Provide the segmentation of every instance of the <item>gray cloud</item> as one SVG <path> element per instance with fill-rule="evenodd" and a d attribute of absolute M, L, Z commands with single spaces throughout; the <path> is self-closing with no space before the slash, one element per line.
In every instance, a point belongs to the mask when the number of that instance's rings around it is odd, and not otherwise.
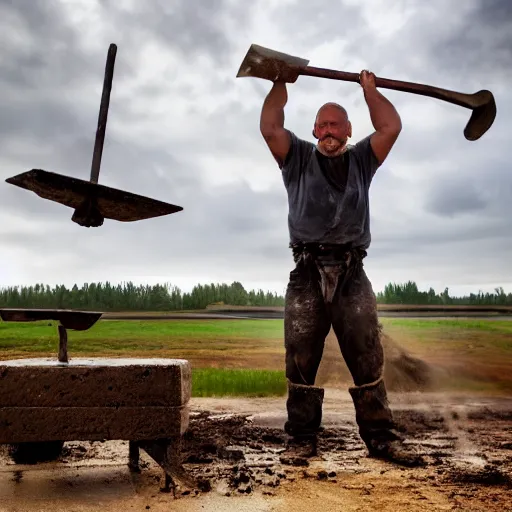
<path fill-rule="evenodd" d="M 458 214 L 462 214 L 484 210 L 487 204 L 485 199 L 473 184 L 461 181 L 454 183 L 445 183 L 435 187 L 426 200 L 426 210 L 435 214 L 443 216 L 452 217 Z"/>
<path fill-rule="evenodd" d="M 122 39 L 124 43 L 130 42 L 135 45 L 139 41 L 147 38 L 176 50 L 185 61 L 205 55 L 219 65 L 225 64 L 233 48 L 231 37 L 225 23 L 228 20 L 244 25 L 251 14 L 251 5 L 235 5 L 226 0 L 204 0 L 200 5 L 188 2 L 184 2 L 178 6 L 162 0 L 155 0 L 149 4 L 133 3 L 130 9 L 113 0 L 102 1 L 105 14 L 111 22 L 128 30 L 129 35 Z M 176 73 L 180 73 L 180 69 L 176 69 Z"/>
<path fill-rule="evenodd" d="M 391 8 L 384 2 L 372 2 L 372 10 L 351 0 L 328 8 L 316 2 L 238 4 L 222 0 L 176 6 L 155 0 L 142 5 L 104 1 L 87 11 L 55 1 L 0 3 L 0 41 L 3 61 L 0 70 L 0 261 L 3 283 L 121 281 L 172 281 L 187 289 L 197 282 L 238 280 L 283 292 L 292 262 L 288 247 L 286 195 L 279 172 L 258 130 L 261 103 L 272 85 L 252 78 L 234 79 L 241 59 L 252 42 L 311 59 L 311 65 L 356 71 L 366 66 L 387 77 L 428 83 L 467 92 L 489 87 L 495 94 L 499 113 L 491 130 L 478 142 L 467 142 L 461 134 L 471 112 L 436 100 L 393 91 L 383 91 L 401 112 L 404 129 L 387 162 L 378 172 L 371 187 L 373 240 L 366 266 L 377 290 L 389 281 L 416 280 L 436 286 L 511 286 L 507 264 L 512 253 L 508 222 L 511 214 L 512 175 L 509 170 L 507 141 L 512 105 L 507 64 L 509 9 L 506 2 L 461 4 L 455 16 L 445 1 Z M 4 183 L 3 179 L 35 167 L 88 179 L 108 43 L 117 42 L 118 49 L 100 183 L 184 206 L 182 213 L 132 224 L 106 222 L 101 229 L 84 229 L 71 222 L 71 210 Z M 373 128 L 358 84 L 302 77 L 289 88 L 286 123 L 297 134 L 311 140 L 311 124 L 319 104 L 332 99 L 342 101 L 351 114 L 356 140 Z"/>
<path fill-rule="evenodd" d="M 504 79 L 512 77 L 512 5 L 506 0 L 490 0 L 485 2 L 476 2 L 474 8 L 464 17 L 462 26 L 457 32 L 437 41 L 434 50 L 442 56 L 445 67 L 460 69 L 480 79 L 485 78 L 490 74 L 498 75 Z"/>

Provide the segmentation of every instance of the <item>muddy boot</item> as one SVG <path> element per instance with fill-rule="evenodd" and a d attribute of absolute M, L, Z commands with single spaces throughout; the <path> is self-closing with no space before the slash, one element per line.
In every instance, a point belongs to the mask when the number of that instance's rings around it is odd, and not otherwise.
<path fill-rule="evenodd" d="M 309 463 L 308 459 L 317 455 L 317 437 L 313 435 L 308 437 L 293 437 L 288 440 L 286 444 L 285 451 L 281 454 L 279 459 L 282 464 L 294 466 L 308 466 Z"/>
<path fill-rule="evenodd" d="M 288 394 L 287 405 L 288 419 L 284 427 L 285 432 L 291 437 L 287 444 L 286 449 L 281 458 L 282 463 L 289 463 L 295 465 L 307 465 L 307 458 L 315 456 L 317 452 L 317 433 L 322 430 L 320 426 L 322 418 L 322 409 L 324 394 L 323 388 L 298 384 L 294 384 L 288 381 Z"/>
<path fill-rule="evenodd" d="M 403 466 L 414 467 L 426 464 L 423 459 L 413 447 L 408 447 L 403 444 L 403 438 L 396 429 L 388 402 L 384 383 L 382 378 L 374 383 L 363 386 L 348 388 L 355 406 L 356 418 L 360 435 L 367 447 L 371 457 L 381 458 Z"/>
<path fill-rule="evenodd" d="M 288 380 L 288 390 L 287 407 L 288 419 L 284 427 L 287 434 L 301 437 L 314 435 L 319 431 L 322 418 L 322 409 L 324 394 L 323 388 L 308 385 L 294 384 Z"/>

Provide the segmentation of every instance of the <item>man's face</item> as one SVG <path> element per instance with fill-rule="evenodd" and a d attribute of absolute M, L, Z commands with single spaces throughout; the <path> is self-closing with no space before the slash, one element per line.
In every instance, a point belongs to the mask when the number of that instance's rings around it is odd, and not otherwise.
<path fill-rule="evenodd" d="M 329 155 L 337 155 L 343 148 L 351 134 L 351 126 L 346 114 L 338 108 L 334 106 L 324 106 L 318 112 L 315 124 L 314 132 L 318 140 L 318 144 L 323 153 Z"/>

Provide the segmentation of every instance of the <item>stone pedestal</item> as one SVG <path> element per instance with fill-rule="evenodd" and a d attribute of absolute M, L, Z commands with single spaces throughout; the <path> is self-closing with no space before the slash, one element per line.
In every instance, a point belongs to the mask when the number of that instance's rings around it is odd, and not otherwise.
<path fill-rule="evenodd" d="M 138 447 L 142 448 L 162 466 L 168 478 L 180 466 L 179 447 L 181 436 L 188 428 L 189 416 L 188 404 L 191 394 L 191 369 L 188 361 L 179 359 L 95 358 L 71 358 L 67 364 L 48 358 L 37 358 L 0 361 L 0 443 L 10 444 L 84 440 L 130 440 L 131 467 L 135 468 L 138 457 Z"/>

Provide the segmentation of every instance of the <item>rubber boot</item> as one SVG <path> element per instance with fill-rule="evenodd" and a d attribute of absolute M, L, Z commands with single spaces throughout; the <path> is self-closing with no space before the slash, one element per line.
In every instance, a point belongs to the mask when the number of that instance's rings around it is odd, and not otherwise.
<path fill-rule="evenodd" d="M 382 377 L 374 383 L 357 387 L 350 387 L 349 391 L 355 405 L 356 419 L 359 429 L 360 436 L 367 446 L 370 456 L 387 460 L 404 466 L 413 467 L 424 465 L 424 460 L 413 448 L 406 447 L 403 443 L 403 438 L 396 429 L 391 411 L 388 404 L 386 389 Z"/>
<path fill-rule="evenodd" d="M 306 459 L 316 455 L 317 451 L 317 433 L 321 430 L 322 410 L 324 394 L 324 389 L 319 387 L 295 384 L 288 381 L 288 395 L 287 404 L 288 419 L 285 424 L 284 429 L 287 434 L 292 437 L 287 444 L 286 450 L 281 457 L 281 462 L 296 465 L 307 465 Z"/>
<path fill-rule="evenodd" d="M 316 434 L 319 431 L 322 418 L 322 410 L 324 395 L 324 389 L 319 387 L 297 384 L 288 381 L 288 396 L 286 405 L 287 407 L 288 419 L 284 427 L 287 434 L 296 437 L 309 437 Z"/>

